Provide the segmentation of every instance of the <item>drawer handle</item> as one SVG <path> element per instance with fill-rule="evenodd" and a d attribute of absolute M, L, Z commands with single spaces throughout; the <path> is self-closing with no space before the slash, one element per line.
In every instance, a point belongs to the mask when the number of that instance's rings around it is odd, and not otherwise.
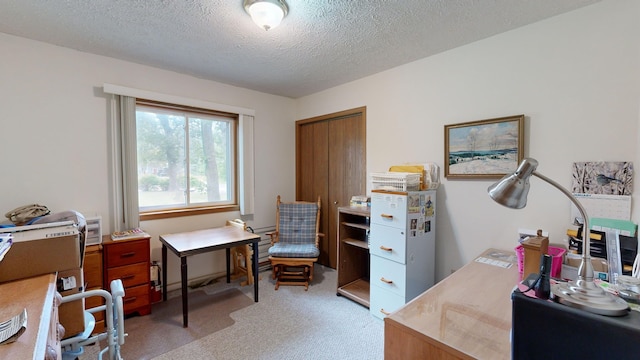
<path fill-rule="evenodd" d="M 381 250 L 389 252 L 392 252 L 393 249 L 388 247 L 382 246 L 381 244 L 380 248 Z"/>
<path fill-rule="evenodd" d="M 136 253 L 134 252 L 128 252 L 130 253 L 125 253 L 121 254 L 121 257 L 124 258 L 135 256 Z"/>
<path fill-rule="evenodd" d="M 383 315 L 387 316 L 391 313 L 386 311 L 382 308 L 380 310 L 380 311 Z"/>
<path fill-rule="evenodd" d="M 380 281 L 381 281 L 387 284 L 393 284 L 393 281 L 391 280 L 386 279 L 383 277 L 381 277 Z"/>
<path fill-rule="evenodd" d="M 126 275 L 121 277 L 121 280 L 126 280 L 130 279 L 135 278 L 135 275 L 131 274 L 133 275 Z"/>
<path fill-rule="evenodd" d="M 381 214 L 380 216 L 383 218 L 391 220 L 393 219 L 393 215 L 387 214 Z"/>
<path fill-rule="evenodd" d="M 125 303 L 128 303 L 135 302 L 137 298 L 138 297 L 129 297 L 131 298 L 127 298 L 123 299 L 124 304 Z"/>

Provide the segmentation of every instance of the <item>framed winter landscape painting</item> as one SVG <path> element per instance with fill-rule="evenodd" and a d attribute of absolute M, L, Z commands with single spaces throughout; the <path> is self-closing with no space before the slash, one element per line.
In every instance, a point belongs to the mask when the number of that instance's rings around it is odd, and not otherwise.
<path fill-rule="evenodd" d="M 524 114 L 506 117 L 468 122 L 450 125 L 445 125 L 445 178 L 500 178 L 509 173 L 514 172 L 523 158 L 524 146 Z"/>

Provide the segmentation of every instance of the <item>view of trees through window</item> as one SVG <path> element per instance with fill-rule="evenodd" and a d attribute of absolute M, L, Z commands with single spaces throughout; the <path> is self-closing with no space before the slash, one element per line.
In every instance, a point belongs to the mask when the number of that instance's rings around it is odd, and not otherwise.
<path fill-rule="evenodd" d="M 142 105 L 138 104 L 136 108 L 138 179 L 139 211 L 235 204 L 235 163 L 236 119 L 232 117 Z"/>

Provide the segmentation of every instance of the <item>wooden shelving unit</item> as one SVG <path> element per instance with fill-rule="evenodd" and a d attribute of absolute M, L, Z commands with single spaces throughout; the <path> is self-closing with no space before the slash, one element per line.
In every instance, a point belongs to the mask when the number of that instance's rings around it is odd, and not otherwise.
<path fill-rule="evenodd" d="M 367 307 L 370 307 L 369 282 L 369 255 L 368 238 L 370 218 L 370 213 L 369 208 L 359 207 L 340 207 L 338 210 L 338 225 L 337 236 L 338 240 L 337 289 L 337 295 L 343 296 L 360 304 Z"/>

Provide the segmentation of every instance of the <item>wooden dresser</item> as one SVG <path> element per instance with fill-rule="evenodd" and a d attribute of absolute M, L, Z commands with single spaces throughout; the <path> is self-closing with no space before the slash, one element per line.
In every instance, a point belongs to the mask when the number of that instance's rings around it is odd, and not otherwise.
<path fill-rule="evenodd" d="M 85 291 L 103 289 L 103 253 L 101 244 L 94 245 L 87 245 L 85 249 L 85 253 L 83 269 L 84 273 L 84 279 L 86 286 Z M 104 331 L 105 313 L 103 310 L 102 312 L 94 313 L 96 324 L 94 329 L 94 333 L 100 333 Z M 85 309 L 93 308 L 104 304 L 104 299 L 100 296 L 93 296 L 85 299 Z M 107 287 L 106 291 L 110 291 Z"/>
<path fill-rule="evenodd" d="M 150 238 L 131 239 L 112 241 L 109 235 L 104 235 L 103 240 L 104 287 L 109 288 L 111 281 L 115 279 L 121 279 L 125 289 L 125 295 L 123 300 L 125 316 L 136 312 L 140 315 L 146 315 L 151 312 L 150 289 Z"/>
<path fill-rule="evenodd" d="M 437 359 L 441 360 L 460 359 L 511 359 L 510 333 L 512 321 L 511 292 L 520 280 L 515 252 L 489 249 L 475 259 L 487 259 L 499 265 L 501 261 L 511 266 L 507 268 L 480 262 L 474 260 L 411 301 L 401 308 L 384 319 L 385 331 L 385 343 L 384 347 L 385 359 Z"/>
<path fill-rule="evenodd" d="M 27 326 L 24 333 L 20 335 L 16 341 L 10 344 L 0 345 L 0 359 L 43 359 L 52 360 L 61 358 L 60 340 L 64 335 L 64 329 L 58 324 L 58 306 L 62 298 L 56 296 L 56 274 L 49 274 L 0 284 L 0 321 L 8 320 L 26 308 L 27 312 Z"/>

